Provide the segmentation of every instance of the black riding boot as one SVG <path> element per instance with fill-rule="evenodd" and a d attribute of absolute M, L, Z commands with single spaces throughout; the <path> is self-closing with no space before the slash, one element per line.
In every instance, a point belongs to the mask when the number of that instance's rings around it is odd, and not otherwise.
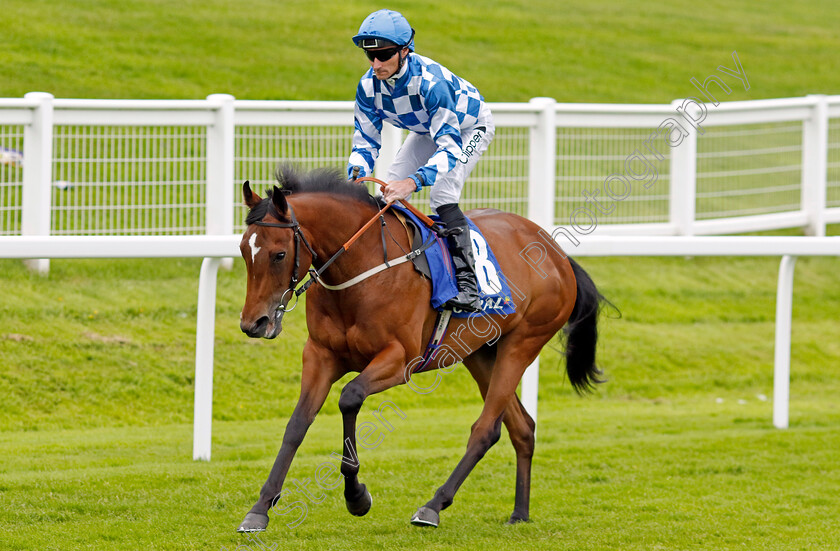
<path fill-rule="evenodd" d="M 476 281 L 475 264 L 472 247 L 472 241 L 467 221 L 457 204 L 446 204 L 436 209 L 442 221 L 446 226 L 448 247 L 452 257 L 458 290 L 458 295 L 447 302 L 445 306 L 468 312 L 481 312 L 481 303 Z"/>

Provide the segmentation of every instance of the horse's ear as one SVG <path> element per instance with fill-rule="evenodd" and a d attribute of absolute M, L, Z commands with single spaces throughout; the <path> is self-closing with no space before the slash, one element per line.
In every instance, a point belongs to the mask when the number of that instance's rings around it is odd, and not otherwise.
<path fill-rule="evenodd" d="M 252 192 L 248 181 L 243 183 L 243 188 L 242 190 L 244 203 L 247 207 L 252 208 L 261 202 L 263 200 L 256 193 Z"/>
<path fill-rule="evenodd" d="M 273 203 L 277 210 L 281 215 L 286 215 L 288 209 L 288 205 L 286 197 L 281 188 L 274 186 L 273 191 L 270 195 Z"/>

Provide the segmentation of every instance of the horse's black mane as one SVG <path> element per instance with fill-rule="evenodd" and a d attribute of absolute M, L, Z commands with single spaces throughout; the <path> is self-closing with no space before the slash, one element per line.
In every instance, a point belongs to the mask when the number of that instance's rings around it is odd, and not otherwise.
<path fill-rule="evenodd" d="M 332 168 L 321 168 L 303 172 L 290 165 L 284 164 L 277 167 L 275 177 L 281 188 L 291 194 L 302 193 L 328 193 L 349 196 L 365 203 L 376 204 L 368 192 L 366 187 L 349 181 L 339 170 Z"/>
<path fill-rule="evenodd" d="M 290 165 L 282 164 L 275 170 L 275 176 L 281 191 L 289 195 L 308 193 L 324 193 L 348 197 L 376 207 L 376 201 L 370 194 L 365 186 L 350 182 L 338 169 L 328 168 L 321 168 L 308 171 L 301 171 Z M 274 190 L 266 189 L 267 197 L 251 209 L 246 219 L 246 224 L 252 224 L 263 219 L 270 212 L 276 213 L 271 200 Z"/>

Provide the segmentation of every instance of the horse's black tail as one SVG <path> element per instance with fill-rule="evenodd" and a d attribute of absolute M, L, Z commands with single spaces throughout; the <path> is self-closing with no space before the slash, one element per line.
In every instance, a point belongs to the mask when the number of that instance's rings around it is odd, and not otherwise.
<path fill-rule="evenodd" d="M 596 364 L 596 348 L 598 335 L 597 324 L 601 303 L 609 303 L 600 293 L 590 277 L 573 259 L 569 258 L 576 279 L 577 295 L 576 302 L 564 330 L 566 334 L 566 368 L 569 379 L 574 389 L 580 394 L 592 391 L 596 384 L 604 382 L 600 377 L 602 373 Z"/>

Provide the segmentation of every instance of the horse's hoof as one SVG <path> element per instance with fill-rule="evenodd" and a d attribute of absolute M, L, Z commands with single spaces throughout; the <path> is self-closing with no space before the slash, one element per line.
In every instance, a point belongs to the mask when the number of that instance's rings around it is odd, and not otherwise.
<path fill-rule="evenodd" d="M 439 524 L 439 514 L 430 508 L 423 506 L 425 507 L 420 507 L 410 520 L 411 524 L 418 526 L 426 526 L 437 527 Z"/>
<path fill-rule="evenodd" d="M 365 485 L 362 485 L 364 492 L 360 498 L 354 501 L 346 500 L 346 507 L 351 514 L 355 516 L 363 516 L 367 514 L 371 508 L 372 504 L 372 497 Z"/>
<path fill-rule="evenodd" d="M 264 514 L 249 512 L 246 515 L 243 521 L 237 529 L 237 532 L 243 533 L 252 532 L 261 532 L 265 531 L 269 521 L 269 517 Z"/>
<path fill-rule="evenodd" d="M 515 515 L 511 515 L 510 519 L 505 523 L 508 525 L 514 525 L 514 524 L 530 522 L 529 518 L 527 517 L 523 517 L 513 514 Z"/>

